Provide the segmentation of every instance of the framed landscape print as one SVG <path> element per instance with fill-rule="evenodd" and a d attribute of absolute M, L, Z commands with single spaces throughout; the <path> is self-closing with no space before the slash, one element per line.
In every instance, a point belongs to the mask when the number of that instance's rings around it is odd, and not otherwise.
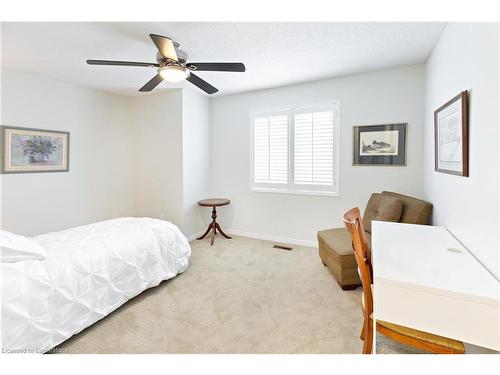
<path fill-rule="evenodd" d="M 58 131 L 2 126 L 0 127 L 1 145 L 1 173 L 22 173 L 45 172 L 61 172 L 69 170 L 69 132 Z"/>
<path fill-rule="evenodd" d="M 435 147 L 435 171 L 467 177 L 469 173 L 468 168 L 468 131 L 468 91 L 463 91 L 438 109 L 434 113 Z"/>
<path fill-rule="evenodd" d="M 385 165 L 406 166 L 406 151 L 407 123 L 397 123 L 395 124 L 356 126 L 353 128 L 354 132 L 353 137 L 353 165 L 367 165 L 371 166 L 378 165 Z"/>

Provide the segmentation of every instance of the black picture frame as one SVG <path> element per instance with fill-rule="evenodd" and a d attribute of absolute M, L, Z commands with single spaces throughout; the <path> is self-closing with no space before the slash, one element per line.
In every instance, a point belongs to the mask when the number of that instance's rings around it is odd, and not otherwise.
<path fill-rule="evenodd" d="M 353 166 L 406 166 L 407 160 L 407 133 L 408 123 L 394 123 L 390 124 L 353 126 Z M 360 142 L 364 142 L 363 137 L 372 141 L 366 146 L 360 145 Z M 386 140 L 394 137 L 394 131 L 397 131 L 397 141 L 391 142 Z M 380 132 L 380 137 L 377 142 L 377 133 Z M 362 152 L 362 147 L 369 151 Z"/>

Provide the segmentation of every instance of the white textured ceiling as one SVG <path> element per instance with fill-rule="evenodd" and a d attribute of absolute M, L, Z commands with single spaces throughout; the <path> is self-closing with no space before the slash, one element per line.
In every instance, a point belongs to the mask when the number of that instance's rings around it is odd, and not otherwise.
<path fill-rule="evenodd" d="M 153 68 L 93 66 L 86 65 L 86 59 L 105 59 L 150 62 L 155 62 L 156 48 L 147 34 L 152 33 L 168 36 L 181 43 L 192 62 L 243 62 L 248 69 L 245 73 L 201 72 L 197 74 L 219 89 L 218 95 L 229 94 L 381 69 L 424 62 L 437 41 L 444 27 L 443 23 L 222 23 L 187 22 L 40 23 L 2 23 L 1 43 L 1 61 L 2 67 L 33 73 L 64 81 L 128 96 L 149 95 L 177 86 L 164 82 L 151 93 L 138 93 L 138 89 L 157 73 Z"/>

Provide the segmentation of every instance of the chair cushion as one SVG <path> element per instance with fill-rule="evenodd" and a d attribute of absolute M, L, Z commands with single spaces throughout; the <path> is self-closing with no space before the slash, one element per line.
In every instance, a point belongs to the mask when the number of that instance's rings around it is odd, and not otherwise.
<path fill-rule="evenodd" d="M 383 195 L 379 193 L 373 193 L 368 202 L 363 218 L 363 224 L 366 232 L 371 233 L 371 224 L 373 220 L 397 222 L 400 220 L 403 208 L 403 202 L 401 199 L 387 195 Z"/>
<path fill-rule="evenodd" d="M 452 339 L 417 330 L 408 327 L 402 326 L 379 320 L 377 320 L 377 326 L 380 326 L 397 334 L 405 336 L 434 345 L 440 346 L 445 348 L 452 349 L 456 353 L 465 353 L 465 348 L 463 343 L 457 340 Z"/>
<path fill-rule="evenodd" d="M 344 228 L 334 228 L 325 230 L 318 231 L 317 235 L 320 245 L 326 245 L 327 248 L 331 250 L 332 254 L 331 254 L 341 266 L 350 267 L 358 267 L 354 255 L 354 251 L 352 247 L 352 239 L 350 233 Z M 368 246 L 370 246 L 371 236 L 367 233 L 365 233 Z"/>
<path fill-rule="evenodd" d="M 427 342 L 431 344 L 440 346 L 451 349 L 457 353 L 465 353 L 465 348 L 463 343 L 459 341 L 417 330 L 411 328 L 390 323 L 385 321 L 377 320 L 377 326 L 380 326 L 397 334 L 405 336 L 422 341 Z M 362 308 L 364 312 L 365 306 L 364 293 L 362 295 Z M 373 312 L 370 316 L 371 319 L 373 319 Z M 373 283 L 371 287 L 373 295 Z"/>
<path fill-rule="evenodd" d="M 382 198 L 382 193 L 372 193 L 367 203 L 362 220 L 365 231 L 371 233 L 371 221 L 377 216 L 381 198 Z"/>
<path fill-rule="evenodd" d="M 395 197 L 403 201 L 403 210 L 401 214 L 400 223 L 420 224 L 425 225 L 429 224 L 430 218 L 432 211 L 433 206 L 429 202 L 408 196 L 405 195 L 387 191 L 383 191 L 382 194 L 384 196 L 390 196 Z"/>

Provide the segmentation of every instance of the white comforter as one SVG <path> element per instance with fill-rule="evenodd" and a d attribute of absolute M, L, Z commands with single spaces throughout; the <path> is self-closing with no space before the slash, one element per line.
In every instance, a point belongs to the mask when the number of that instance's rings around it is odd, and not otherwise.
<path fill-rule="evenodd" d="M 162 281 L 173 277 L 187 269 L 191 251 L 188 241 L 176 226 L 166 221 L 147 218 L 119 218 L 34 237 L 47 251 L 47 258 L 43 260 L 32 260 L 13 263 L 1 263 L 2 298 L 1 335 L 3 352 L 45 352 L 104 317 L 124 303 L 146 289 L 157 285 Z"/>

